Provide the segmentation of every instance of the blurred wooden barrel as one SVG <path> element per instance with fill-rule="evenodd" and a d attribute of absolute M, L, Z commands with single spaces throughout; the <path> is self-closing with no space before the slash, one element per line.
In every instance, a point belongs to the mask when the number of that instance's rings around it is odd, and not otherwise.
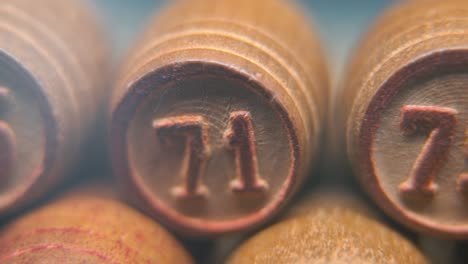
<path fill-rule="evenodd" d="M 77 159 L 80 147 L 93 125 L 99 108 L 102 103 L 103 81 L 106 81 L 108 55 L 103 35 L 90 11 L 81 1 L 43 0 L 39 1 L 21 0 L 2 0 L 0 4 L 0 165 L 0 216 L 13 212 L 33 202 L 50 189 L 64 176 L 72 163 Z"/>

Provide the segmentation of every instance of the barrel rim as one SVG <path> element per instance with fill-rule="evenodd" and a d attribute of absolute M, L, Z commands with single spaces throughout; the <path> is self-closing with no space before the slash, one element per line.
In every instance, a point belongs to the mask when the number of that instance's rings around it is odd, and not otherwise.
<path fill-rule="evenodd" d="M 261 82 L 239 68 L 216 61 L 209 61 L 201 59 L 178 60 L 155 69 L 150 70 L 134 82 L 130 83 L 126 93 L 114 109 L 110 126 L 111 154 L 115 175 L 125 184 L 124 189 L 135 195 L 138 202 L 142 202 L 144 209 L 149 209 L 151 214 L 176 231 L 191 236 L 215 236 L 236 231 L 253 229 L 263 224 L 276 215 L 291 197 L 300 181 L 300 169 L 305 166 L 301 162 L 302 156 L 296 126 L 285 108 L 269 89 L 265 87 Z M 174 73 L 175 67 L 178 73 L 183 72 L 184 77 L 198 75 L 197 68 L 202 69 L 204 74 L 210 72 L 215 75 L 222 74 L 223 78 L 232 78 L 245 83 L 247 87 L 266 99 L 283 122 L 288 136 L 291 160 L 288 175 L 279 191 L 265 207 L 249 216 L 234 220 L 208 221 L 185 216 L 168 207 L 158 200 L 154 194 L 145 187 L 139 176 L 135 176 L 131 171 L 128 160 L 127 141 L 126 137 L 130 122 L 138 107 L 138 103 L 156 87 L 163 86 L 182 76 L 169 75 L 164 72 Z M 158 84 L 145 85 L 145 80 L 151 77 L 156 78 Z"/>
<path fill-rule="evenodd" d="M 442 66 L 456 67 L 464 66 L 468 66 L 468 47 L 460 46 L 434 50 L 420 55 L 407 64 L 393 72 L 385 82 L 381 84 L 367 106 L 362 121 L 359 126 L 359 130 L 355 143 L 357 151 L 353 153 L 349 152 L 350 158 L 359 161 L 354 169 L 361 184 L 383 210 L 395 219 L 416 231 L 431 235 L 453 239 L 466 239 L 468 236 L 468 225 L 464 224 L 457 225 L 445 224 L 435 221 L 429 219 L 425 216 L 412 212 L 395 203 L 391 197 L 387 194 L 384 188 L 380 183 L 379 177 L 375 169 L 376 167 L 373 156 L 373 151 L 374 137 L 379 125 L 380 118 L 383 110 L 406 83 L 412 79 L 427 75 L 432 73 Z"/>

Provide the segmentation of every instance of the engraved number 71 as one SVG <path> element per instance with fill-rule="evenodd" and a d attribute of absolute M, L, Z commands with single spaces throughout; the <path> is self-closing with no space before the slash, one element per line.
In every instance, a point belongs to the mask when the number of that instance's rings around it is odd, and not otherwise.
<path fill-rule="evenodd" d="M 194 115 L 187 115 L 160 119 L 154 121 L 153 126 L 160 140 L 163 142 L 181 137 L 185 139 L 185 149 L 180 174 L 183 181 L 182 185 L 173 188 L 172 194 L 179 199 L 199 197 L 205 197 L 208 193 L 208 189 L 202 182 L 202 176 L 205 172 L 206 166 L 211 154 L 209 141 L 208 128 L 208 124 L 202 116 Z M 235 179 L 230 183 L 231 190 L 237 192 L 261 190 L 267 188 L 266 182 L 262 180 L 259 174 L 254 131 L 252 119 L 250 113 L 245 111 L 237 111 L 230 114 L 228 129 L 224 133 L 225 146 L 234 152 L 235 160 L 236 174 Z"/>

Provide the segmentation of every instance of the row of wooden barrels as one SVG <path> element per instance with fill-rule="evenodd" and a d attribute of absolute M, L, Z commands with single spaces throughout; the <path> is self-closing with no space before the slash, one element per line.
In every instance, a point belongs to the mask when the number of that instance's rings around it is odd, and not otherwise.
<path fill-rule="evenodd" d="M 201 239 L 246 234 L 265 228 L 242 244 L 228 259 L 229 263 L 424 263 L 428 260 L 407 238 L 382 223 L 379 218 L 350 196 L 337 191 L 325 193 L 318 187 L 306 188 L 310 174 L 346 182 L 348 162 L 364 190 L 389 217 L 421 235 L 446 239 L 468 239 L 468 74 L 468 1 L 415 0 L 397 4 L 378 19 L 355 52 L 342 79 L 330 77 L 327 61 L 318 36 L 300 6 L 280 0 L 188 0 L 171 3 L 156 16 L 116 73 L 112 72 L 110 45 L 91 9 L 80 0 L 1 0 L 0 12 L 0 219 L 11 219 L 0 234 L 0 263 L 191 263 L 192 257 L 163 226 L 181 238 Z M 52 191 L 69 175 L 80 175 L 77 161 L 107 147 L 118 188 L 96 184 L 76 191 L 16 218 Z M 106 129 L 106 143 L 88 144 Z M 301 191 L 309 193 L 288 209 L 294 196 Z M 121 202 L 121 198 L 143 212 L 145 216 Z"/>

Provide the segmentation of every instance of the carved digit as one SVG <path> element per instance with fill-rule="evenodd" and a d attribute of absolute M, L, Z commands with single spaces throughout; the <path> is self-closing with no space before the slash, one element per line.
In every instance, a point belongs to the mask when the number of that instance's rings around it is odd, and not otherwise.
<path fill-rule="evenodd" d="M 261 178 L 258 171 L 258 164 L 256 150 L 256 145 L 252 119 L 250 113 L 245 111 L 239 111 L 231 113 L 229 121 L 229 129 L 225 132 L 224 137 L 228 147 L 233 149 L 235 155 L 236 173 L 235 179 L 231 182 L 230 186 L 233 191 L 253 191 L 264 190 L 268 188 L 267 183 L 263 180 Z"/>
<path fill-rule="evenodd" d="M 452 142 L 457 119 L 457 111 L 450 108 L 431 106 L 415 106 L 410 105 L 402 107 L 401 128 L 405 133 L 412 134 L 416 132 L 429 133 L 428 137 L 409 174 L 409 178 L 398 187 L 402 195 L 407 198 L 431 198 L 437 190 L 437 186 L 433 181 L 438 171 L 446 159 L 449 150 Z"/>
<path fill-rule="evenodd" d="M 457 186 L 458 191 L 465 195 L 467 195 L 468 193 L 468 172 L 465 171 L 465 172 L 461 174 L 458 180 L 458 188 Z M 468 164 L 468 129 L 467 131 L 466 129 L 465 134 L 464 150 L 465 158 L 465 163 Z"/>
<path fill-rule="evenodd" d="M 172 193 L 177 199 L 181 199 L 199 197 L 205 197 L 208 193 L 208 189 L 201 183 L 201 178 L 204 173 L 206 165 L 210 155 L 210 151 L 208 141 L 208 126 L 203 117 L 188 115 L 184 116 L 166 118 L 153 121 L 153 127 L 161 141 L 167 143 L 177 137 L 183 137 L 185 140 L 185 149 L 182 166 L 180 173 L 183 180 L 183 184 L 174 188 Z"/>
<path fill-rule="evenodd" d="M 0 120 L 0 180 L 5 179 L 10 175 L 13 165 L 15 161 L 16 141 L 16 137 L 14 132 L 6 121 Z M 4 114 L 11 107 L 12 103 L 12 99 L 10 93 L 8 89 L 4 87 L 0 87 L 0 114 Z"/>

